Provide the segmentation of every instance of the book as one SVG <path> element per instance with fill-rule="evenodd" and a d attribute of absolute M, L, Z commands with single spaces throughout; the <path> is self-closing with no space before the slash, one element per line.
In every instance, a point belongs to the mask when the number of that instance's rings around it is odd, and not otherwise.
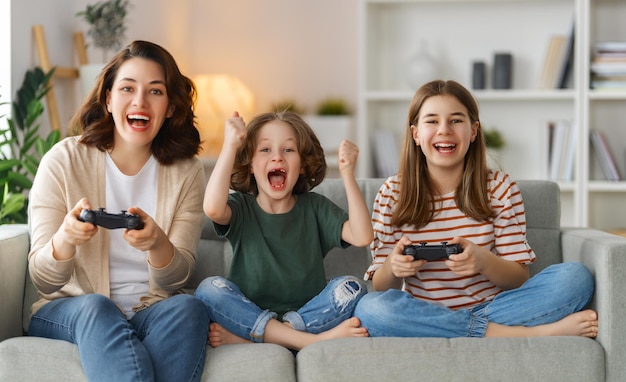
<path fill-rule="evenodd" d="M 595 43 L 593 49 L 595 54 L 607 53 L 626 52 L 626 41 L 602 41 Z"/>
<path fill-rule="evenodd" d="M 591 129 L 590 134 L 592 145 L 602 168 L 607 179 L 611 181 L 618 181 L 622 179 L 618 170 L 612 153 L 604 135 L 599 129 Z"/>
<path fill-rule="evenodd" d="M 555 181 L 563 180 L 563 174 L 565 166 L 567 149 L 567 145 L 570 140 L 569 138 L 570 134 L 570 122 L 563 120 L 561 120 L 553 123 L 553 128 L 551 142 L 550 141 L 551 146 L 549 150 L 549 179 Z"/>
<path fill-rule="evenodd" d="M 562 64 L 565 60 L 569 38 L 563 35 L 555 35 L 550 38 L 547 49 L 545 54 L 544 63 L 538 87 L 541 89 L 553 89 L 558 88 L 561 74 Z"/>
<path fill-rule="evenodd" d="M 569 127 L 569 138 L 566 144 L 564 155 L 563 172 L 562 170 L 561 179 L 564 181 L 572 181 L 574 178 L 575 166 L 575 162 L 576 144 L 577 140 L 576 131 L 574 123 L 571 123 Z"/>
<path fill-rule="evenodd" d="M 573 63 L 574 59 L 575 39 L 575 23 L 572 23 L 569 37 L 567 42 L 563 59 L 561 65 L 561 70 L 559 75 L 557 87 L 560 89 L 565 89 L 569 87 L 572 81 Z"/>

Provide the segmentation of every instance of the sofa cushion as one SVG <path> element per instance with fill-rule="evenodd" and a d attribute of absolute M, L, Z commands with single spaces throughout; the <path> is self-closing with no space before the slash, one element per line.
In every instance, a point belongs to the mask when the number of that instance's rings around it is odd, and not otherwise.
<path fill-rule="evenodd" d="M 77 346 L 65 341 L 31 337 L 17 337 L 0 342 L 0 381 L 24 381 L 26 375 L 28 381 L 51 382 L 83 382 L 87 381 L 81 366 Z M 288 382 L 295 381 L 295 360 L 292 352 L 281 346 L 270 344 L 247 344 L 243 345 L 226 345 L 215 349 L 208 346 L 202 381 L 220 382 L 225 381 L 283 381 Z"/>
<path fill-rule="evenodd" d="M 246 344 L 224 345 L 217 348 L 207 347 L 207 353 L 202 380 L 219 382 L 228 381 L 239 381 L 243 382 L 252 381 L 276 381 L 287 382 L 296 381 L 295 357 L 291 351 L 279 345 L 257 343 L 253 344 Z"/>
<path fill-rule="evenodd" d="M 83 382 L 87 381 L 81 366 L 77 347 L 69 342 L 35 337 L 17 337 L 0 342 L 0 381 L 24 381 L 26 375 L 29 381 L 52 382 L 62 381 L 67 382 Z"/>
<path fill-rule="evenodd" d="M 330 340 L 306 346 L 297 356 L 297 378 L 299 382 L 358 381 L 466 381 L 470 380 L 493 381 L 573 381 L 589 382 L 605 380 L 605 364 L 603 347 L 594 340 L 580 337 L 537 337 L 533 338 L 459 338 L 452 339 L 434 338 L 367 338 Z M 481 376 L 476 379 L 471 376 Z"/>

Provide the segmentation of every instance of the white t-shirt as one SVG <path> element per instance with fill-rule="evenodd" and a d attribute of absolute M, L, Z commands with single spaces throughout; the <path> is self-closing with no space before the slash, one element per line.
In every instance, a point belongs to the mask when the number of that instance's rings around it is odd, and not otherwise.
<path fill-rule="evenodd" d="M 141 251 L 129 245 L 123 238 L 124 229 L 114 229 L 109 231 L 110 243 L 109 263 L 110 277 L 110 294 L 113 301 L 122 307 L 129 319 L 134 315 L 132 308 L 138 304 L 140 297 L 146 295 L 149 289 L 148 274 L 148 266 L 145 251 Z M 110 213 L 119 213 L 133 206 L 139 207 L 153 218 L 156 212 L 158 163 L 152 155 L 138 174 L 131 176 L 121 173 L 107 152 L 106 157 L 106 211 Z"/>

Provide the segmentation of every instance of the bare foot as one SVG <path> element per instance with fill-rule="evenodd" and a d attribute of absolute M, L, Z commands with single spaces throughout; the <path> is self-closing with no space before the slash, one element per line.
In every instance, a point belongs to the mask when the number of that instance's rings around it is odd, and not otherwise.
<path fill-rule="evenodd" d="M 230 332 L 223 327 L 217 323 L 210 323 L 209 328 L 208 343 L 215 348 L 227 344 L 238 344 L 253 343 L 250 341 L 242 338 Z"/>
<path fill-rule="evenodd" d="M 277 344 L 295 350 L 300 350 L 307 345 L 324 340 L 347 337 L 366 337 L 369 335 L 366 329 L 360 326 L 360 320 L 355 316 L 344 321 L 335 327 L 327 331 L 317 334 L 294 330 L 291 326 L 273 319 L 269 321 L 265 329 L 264 342 Z"/>
<path fill-rule="evenodd" d="M 366 337 L 369 335 L 366 328 L 362 327 L 360 321 L 357 317 L 352 317 L 347 319 L 335 327 L 319 334 L 318 336 L 318 340 L 324 340 L 337 338 L 352 337 Z"/>
<path fill-rule="evenodd" d="M 532 327 L 514 326 L 506 326 L 498 324 L 489 323 L 485 337 L 524 337 L 547 336 L 579 336 L 593 338 L 597 337 L 598 328 L 597 313 L 593 310 L 589 309 L 584 311 L 573 313 L 556 322 L 548 324 Z"/>
<path fill-rule="evenodd" d="M 597 337 L 598 327 L 597 314 L 594 310 L 588 309 L 588 310 L 577 312 L 567 316 L 554 323 L 536 327 L 544 331 L 543 335 L 560 336 L 579 336 L 593 338 Z"/>

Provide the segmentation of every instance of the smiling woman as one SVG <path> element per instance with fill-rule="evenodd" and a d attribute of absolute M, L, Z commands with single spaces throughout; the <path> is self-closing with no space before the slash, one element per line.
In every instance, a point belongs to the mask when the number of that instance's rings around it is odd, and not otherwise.
<path fill-rule="evenodd" d="M 29 274 L 41 297 L 33 306 L 29 335 L 70 341 L 77 345 L 85 374 L 90 381 L 125 379 L 132 375 L 139 379 L 177 381 L 198 380 L 202 372 L 208 325 L 207 309 L 197 299 L 181 293 L 194 267 L 203 216 L 201 210 L 204 173 L 197 155 L 200 143 L 192 107 L 195 91 L 192 81 L 180 72 L 173 57 L 162 47 L 146 41 L 135 41 L 121 51 L 105 66 L 94 87 L 72 121 L 82 135 L 64 139 L 44 156 L 32 187 L 30 216 L 32 246 L 29 258 Z M 140 229 L 110 229 L 77 219 L 83 210 L 92 210 L 99 207 L 113 212 L 123 210 L 139 217 L 144 226 Z M 112 370 L 107 366 L 112 358 L 119 366 Z"/>

